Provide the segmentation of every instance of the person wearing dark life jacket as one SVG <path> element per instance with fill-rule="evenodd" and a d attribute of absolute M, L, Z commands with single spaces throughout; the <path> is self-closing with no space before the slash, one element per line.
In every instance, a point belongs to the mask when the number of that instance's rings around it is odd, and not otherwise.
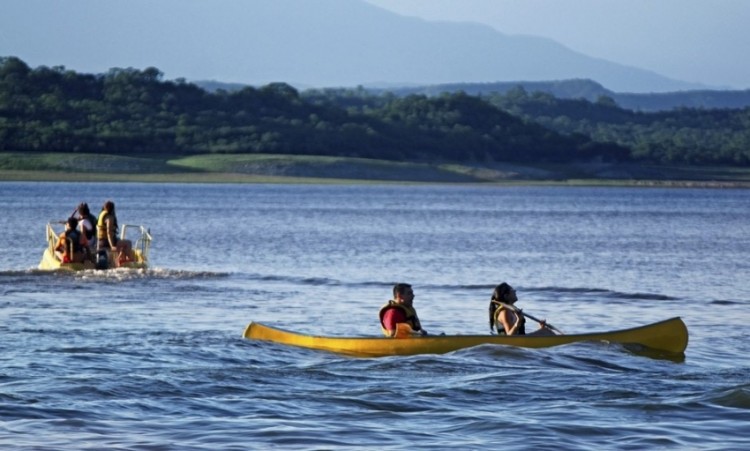
<path fill-rule="evenodd" d="M 77 229 L 78 223 L 77 218 L 71 217 L 66 221 L 65 230 L 59 236 L 55 248 L 56 253 L 61 262 L 68 263 L 72 262 L 79 263 L 83 262 L 87 255 L 83 248 L 88 247 L 88 242 L 84 234 Z"/>
<path fill-rule="evenodd" d="M 393 299 L 391 300 L 380 309 L 379 315 L 381 327 L 385 336 L 397 338 L 418 335 L 428 335 L 427 331 L 422 328 L 416 312 L 413 306 L 413 301 L 415 296 L 411 285 L 404 283 L 397 283 L 393 288 Z"/>
<path fill-rule="evenodd" d="M 525 318 L 520 309 L 517 311 L 502 304 L 506 304 L 513 307 L 518 300 L 515 289 L 507 283 L 501 283 L 494 288 L 489 307 L 489 319 L 491 332 L 496 332 L 500 335 L 555 335 L 552 331 L 547 328 L 544 321 L 539 322 L 540 328 L 532 333 L 527 334 L 525 330 Z"/>
<path fill-rule="evenodd" d="M 118 227 L 114 201 L 108 200 L 103 206 L 97 220 L 97 252 L 104 250 L 109 250 L 117 253 L 117 262 L 122 263 L 135 260 L 132 251 L 132 243 L 128 240 L 120 240 L 118 237 Z"/>

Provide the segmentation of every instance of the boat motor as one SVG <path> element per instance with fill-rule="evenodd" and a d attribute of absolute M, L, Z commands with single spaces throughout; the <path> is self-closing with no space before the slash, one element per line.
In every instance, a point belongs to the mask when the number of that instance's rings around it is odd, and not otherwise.
<path fill-rule="evenodd" d="M 101 250 L 97 252 L 97 257 L 95 267 L 100 270 L 104 270 L 108 269 L 108 258 L 106 250 Z"/>

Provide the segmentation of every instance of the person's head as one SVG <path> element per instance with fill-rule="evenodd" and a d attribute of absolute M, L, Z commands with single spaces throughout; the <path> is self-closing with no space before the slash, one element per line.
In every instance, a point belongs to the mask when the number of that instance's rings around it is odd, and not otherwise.
<path fill-rule="evenodd" d="M 396 283 L 393 288 L 393 297 L 395 301 L 409 305 L 413 302 L 414 296 L 413 290 L 410 284 L 402 283 Z"/>
<path fill-rule="evenodd" d="M 115 214 L 115 204 L 111 200 L 107 200 L 104 204 L 102 208 L 105 211 L 112 214 Z"/>
<path fill-rule="evenodd" d="M 515 303 L 517 301 L 516 290 L 511 286 L 507 283 L 503 282 L 495 287 L 491 300 L 511 304 Z"/>
<path fill-rule="evenodd" d="M 74 230 L 77 228 L 78 224 L 78 220 L 74 217 L 69 217 L 66 224 L 66 228 L 73 230 Z"/>
<path fill-rule="evenodd" d="M 79 216 L 83 218 L 87 217 L 90 213 L 90 211 L 89 206 L 85 203 L 80 203 L 77 209 Z"/>

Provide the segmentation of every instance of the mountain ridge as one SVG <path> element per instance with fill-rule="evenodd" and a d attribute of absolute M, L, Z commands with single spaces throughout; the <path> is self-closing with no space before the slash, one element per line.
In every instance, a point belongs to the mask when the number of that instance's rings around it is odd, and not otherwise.
<path fill-rule="evenodd" d="M 58 65 L 62 61 L 81 72 L 101 72 L 113 67 L 158 67 L 171 77 L 184 77 L 190 79 L 216 79 L 249 84 L 265 84 L 277 81 L 314 87 L 332 87 L 379 83 L 408 84 L 475 83 L 496 80 L 540 80 L 582 78 L 594 79 L 611 90 L 621 92 L 664 92 L 705 88 L 701 85 L 671 79 L 652 72 L 584 55 L 548 38 L 506 34 L 489 26 L 475 23 L 435 22 L 396 14 L 361 0 L 273 0 L 206 2 L 175 0 L 118 2 L 103 0 L 74 0 L 53 3 L 37 0 L 29 0 L 29 15 L 0 20 L 0 27 L 11 30 L 0 45 L 0 55 L 16 55 L 36 65 Z M 78 69 L 94 62 L 100 70 Z M 93 16 L 107 18 L 97 24 L 87 19 Z M 46 31 L 43 38 L 38 36 L 40 28 Z"/>

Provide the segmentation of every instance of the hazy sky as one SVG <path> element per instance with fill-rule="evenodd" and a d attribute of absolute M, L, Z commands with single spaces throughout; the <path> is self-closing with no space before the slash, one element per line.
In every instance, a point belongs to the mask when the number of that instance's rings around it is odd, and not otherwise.
<path fill-rule="evenodd" d="M 578 52 L 615 62 L 650 70 L 675 79 L 737 89 L 750 89 L 750 0 L 365 0 L 370 3 L 401 14 L 432 20 L 477 22 L 489 25 L 505 34 L 520 34 L 548 37 Z"/>
<path fill-rule="evenodd" d="M 156 65 L 170 77 L 209 78 L 225 81 L 254 82 L 258 80 L 235 78 L 230 70 L 208 74 L 200 56 L 211 51 L 207 46 L 220 44 L 239 53 L 241 44 L 247 46 L 248 39 L 257 47 L 282 55 L 291 53 L 283 44 L 292 45 L 277 37 L 269 38 L 270 32 L 255 38 L 247 38 L 267 26 L 286 33 L 285 24 L 293 34 L 321 23 L 359 24 L 363 17 L 345 17 L 360 14 L 364 8 L 345 8 L 362 1 L 398 14 L 434 21 L 473 22 L 488 25 L 506 35 L 527 35 L 548 38 L 584 55 L 646 70 L 677 80 L 721 88 L 750 89 L 750 0 L 343 0 L 351 3 L 327 2 L 320 0 L 228 0 L 142 0 L 0 0 L 0 56 L 18 56 L 31 65 L 61 65 L 84 72 L 102 72 L 112 67 Z M 277 23 L 251 23 L 256 11 L 270 6 L 285 12 Z M 191 62 L 183 56 L 169 54 L 170 45 L 194 49 L 195 68 L 185 66 Z M 288 61 L 294 67 L 280 79 L 295 82 L 295 61 Z M 187 26 L 195 30 L 186 40 L 180 32 Z M 144 34 L 144 30 L 159 30 L 159 38 Z M 150 58 L 161 49 L 167 49 L 159 59 Z"/>

